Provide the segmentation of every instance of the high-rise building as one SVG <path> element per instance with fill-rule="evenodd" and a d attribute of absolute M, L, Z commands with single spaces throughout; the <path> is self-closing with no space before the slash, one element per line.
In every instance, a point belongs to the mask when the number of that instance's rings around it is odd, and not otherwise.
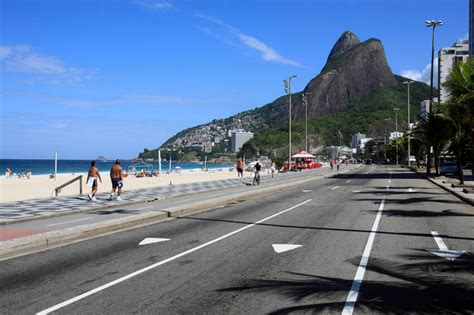
<path fill-rule="evenodd" d="M 361 140 L 366 138 L 366 135 L 359 132 L 356 134 L 352 135 L 351 148 L 356 150 L 360 149 L 360 146 Z"/>
<path fill-rule="evenodd" d="M 447 90 L 443 85 L 446 81 L 451 71 L 455 66 L 456 64 L 464 61 L 468 58 L 469 54 L 469 46 L 466 40 L 462 43 L 455 43 L 452 47 L 446 48 L 440 48 L 438 55 L 438 81 L 439 101 L 444 102 L 449 98 L 449 94 Z"/>
<path fill-rule="evenodd" d="M 474 0 L 469 0 L 469 54 L 472 56 L 474 56 Z"/>
<path fill-rule="evenodd" d="M 233 152 L 237 152 L 242 148 L 243 144 L 253 138 L 254 134 L 250 132 L 246 132 L 242 130 L 233 130 L 231 136 L 231 147 Z"/>
<path fill-rule="evenodd" d="M 426 120 L 427 114 L 429 113 L 430 109 L 430 102 L 429 100 L 425 100 L 421 102 L 420 107 L 420 120 Z"/>

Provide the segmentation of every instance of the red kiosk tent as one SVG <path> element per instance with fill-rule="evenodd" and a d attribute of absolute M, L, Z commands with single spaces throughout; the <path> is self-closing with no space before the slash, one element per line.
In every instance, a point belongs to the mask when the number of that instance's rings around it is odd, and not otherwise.
<path fill-rule="evenodd" d="M 302 151 L 292 156 L 292 158 L 297 159 L 296 163 L 300 163 L 302 169 L 307 169 L 318 168 L 322 167 L 322 164 L 316 162 L 316 157 L 313 155 L 305 151 Z M 288 163 L 285 163 L 284 168 L 288 170 Z M 292 169 L 295 165 L 295 162 L 290 163 L 292 164 Z"/>

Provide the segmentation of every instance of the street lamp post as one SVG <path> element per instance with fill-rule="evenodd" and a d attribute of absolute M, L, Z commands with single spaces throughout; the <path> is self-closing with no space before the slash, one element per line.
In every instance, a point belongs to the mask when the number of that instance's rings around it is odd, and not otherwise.
<path fill-rule="evenodd" d="M 410 158 L 411 152 L 410 143 L 411 133 L 410 114 L 410 85 L 415 82 L 413 81 L 404 81 L 403 84 L 407 85 L 407 102 L 408 120 L 408 156 L 407 165 L 410 166 Z"/>
<path fill-rule="evenodd" d="M 308 126 L 307 122 L 308 118 L 308 112 L 307 95 L 311 93 L 302 93 L 302 99 L 303 103 L 305 106 L 305 151 L 308 152 Z"/>
<path fill-rule="evenodd" d="M 386 149 L 387 143 L 387 137 L 386 128 L 386 124 L 384 124 L 384 155 L 385 161 L 387 161 L 387 157 L 386 153 L 387 147 Z M 390 122 L 391 118 L 385 118 L 384 120 L 388 122 L 389 120 Z"/>
<path fill-rule="evenodd" d="M 288 94 L 289 98 L 289 149 L 288 168 L 290 171 L 291 167 L 291 156 L 292 152 L 291 141 L 291 79 L 298 77 L 295 75 L 293 75 L 289 77 L 288 80 L 284 80 L 285 92 Z"/>
<path fill-rule="evenodd" d="M 397 167 L 399 165 L 398 156 L 398 114 L 399 108 L 393 108 L 394 112 L 395 110 L 396 129 L 396 138 L 395 136 L 396 144 L 396 163 Z"/>
<path fill-rule="evenodd" d="M 429 102 L 430 106 L 429 109 L 429 113 L 432 113 L 433 103 L 432 105 L 433 93 L 433 80 L 434 52 L 435 30 L 436 26 L 437 27 L 443 26 L 443 22 L 440 20 L 436 21 L 432 20 L 427 20 L 425 23 L 427 28 L 428 27 L 432 27 L 432 41 L 431 62 L 430 87 L 430 98 Z M 431 164 L 431 143 L 429 143 L 427 163 L 427 174 L 430 174 Z"/>

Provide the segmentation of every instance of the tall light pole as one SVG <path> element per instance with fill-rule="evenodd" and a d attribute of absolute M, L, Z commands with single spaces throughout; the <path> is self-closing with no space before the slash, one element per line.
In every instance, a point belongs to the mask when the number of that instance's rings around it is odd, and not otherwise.
<path fill-rule="evenodd" d="M 387 141 L 386 143 L 387 138 L 386 129 L 386 124 L 384 124 L 384 154 L 385 162 L 387 161 L 387 157 L 386 153 L 387 147 L 386 149 Z M 392 118 L 386 118 L 383 120 L 387 122 L 392 120 L 390 119 Z"/>
<path fill-rule="evenodd" d="M 303 103 L 305 106 L 305 151 L 308 152 L 308 126 L 307 122 L 308 118 L 308 112 L 307 95 L 311 93 L 302 93 L 302 99 Z"/>
<path fill-rule="evenodd" d="M 397 167 L 399 165 L 398 156 L 398 114 L 399 108 L 393 108 L 394 112 L 395 110 L 396 130 L 396 138 L 395 136 L 396 144 L 396 163 Z"/>
<path fill-rule="evenodd" d="M 408 121 L 408 156 L 407 165 L 410 166 L 410 157 L 411 153 L 410 149 L 411 128 L 410 119 L 410 85 L 415 82 L 413 81 L 404 81 L 403 84 L 407 85 L 407 104 L 408 118 L 407 123 Z"/>
<path fill-rule="evenodd" d="M 288 168 L 290 171 L 291 167 L 291 157 L 292 153 L 291 140 L 291 95 L 291 79 L 298 77 L 295 75 L 293 75 L 289 77 L 288 80 L 284 80 L 284 82 L 285 92 L 288 94 L 289 98 L 289 149 Z"/>
<path fill-rule="evenodd" d="M 434 59 L 434 50 L 435 32 L 435 28 L 438 27 L 443 26 L 443 22 L 440 20 L 436 21 L 432 20 L 429 20 L 425 21 L 427 27 L 432 27 L 432 42 L 431 63 L 430 88 L 430 102 L 429 113 L 432 113 L 433 103 L 432 105 L 433 93 L 433 81 Z M 431 164 L 431 143 L 429 143 L 428 147 L 427 170 L 427 174 L 430 174 Z"/>

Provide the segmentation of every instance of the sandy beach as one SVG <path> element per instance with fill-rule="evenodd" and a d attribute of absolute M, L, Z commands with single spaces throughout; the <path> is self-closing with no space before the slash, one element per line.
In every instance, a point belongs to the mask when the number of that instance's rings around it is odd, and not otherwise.
<path fill-rule="evenodd" d="M 0 178 L 0 203 L 15 201 L 19 201 L 28 199 L 53 197 L 55 188 L 82 174 L 78 174 L 72 175 L 59 174 L 56 180 L 50 178 L 46 175 L 31 176 L 30 179 L 22 178 Z M 237 172 L 226 169 L 213 171 L 189 171 L 178 173 L 164 174 L 158 177 L 147 177 L 139 178 L 131 176 L 126 177 L 124 181 L 124 192 L 132 191 L 136 189 L 170 185 L 170 181 L 173 185 L 208 181 L 233 178 L 237 178 Z M 99 183 L 99 193 L 110 192 L 111 188 L 111 180 L 108 172 L 101 172 L 102 183 Z M 63 188 L 59 196 L 75 195 L 79 195 L 79 181 Z M 87 172 L 83 174 L 83 194 L 89 193 L 91 188 L 86 185 Z M 251 176 L 251 173 L 246 172 L 245 176 Z"/>

